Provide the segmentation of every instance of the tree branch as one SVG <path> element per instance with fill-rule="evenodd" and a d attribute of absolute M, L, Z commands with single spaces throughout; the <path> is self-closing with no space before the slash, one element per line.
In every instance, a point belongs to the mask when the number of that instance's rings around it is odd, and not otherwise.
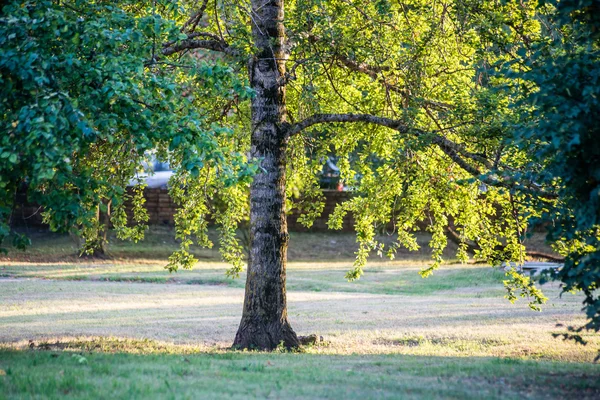
<path fill-rule="evenodd" d="M 181 32 L 184 32 L 188 26 L 192 25 L 190 31 L 193 31 L 196 27 L 202 18 L 207 7 L 208 3 L 209 0 L 204 0 L 200 6 L 197 12 L 192 15 L 184 24 L 181 29 Z"/>
<path fill-rule="evenodd" d="M 218 42 L 222 42 L 221 38 L 218 35 L 207 32 L 193 32 L 188 34 L 187 33 L 187 38 L 184 40 L 190 40 L 199 37 L 204 37 L 212 39 Z M 167 42 L 162 45 L 163 49 L 171 46 L 177 43 L 179 41 L 177 40 L 172 40 L 174 41 Z"/>
<path fill-rule="evenodd" d="M 337 54 L 336 57 L 341 63 L 349 69 L 356 72 L 360 72 L 366 74 L 374 79 L 378 79 L 378 74 L 385 71 L 389 71 L 391 67 L 385 66 L 375 66 L 369 65 L 365 63 L 359 63 L 345 56 Z"/>
<path fill-rule="evenodd" d="M 411 132 L 418 137 L 425 137 L 438 146 L 442 151 L 462 168 L 466 171 L 475 176 L 482 175 L 478 168 L 470 164 L 461 157 L 464 157 L 482 163 L 485 165 L 490 162 L 483 157 L 466 151 L 462 146 L 444 137 L 431 132 L 427 132 L 413 128 L 409 128 L 403 121 L 367 114 L 316 114 L 290 126 L 288 132 L 289 136 L 293 136 L 314 125 L 324 123 L 341 123 L 362 122 L 375 124 L 399 131 L 401 133 L 406 133 Z"/>
<path fill-rule="evenodd" d="M 408 132 L 408 126 L 401 121 L 367 114 L 315 114 L 303 120 L 290 126 L 288 130 L 288 135 L 293 136 L 314 125 L 324 123 L 341 123 L 360 122 L 371 123 L 397 130 L 402 133 Z"/>
<path fill-rule="evenodd" d="M 314 125 L 325 123 L 351 123 L 358 122 L 374 124 L 396 130 L 401 133 L 411 133 L 416 137 L 422 138 L 429 141 L 436 146 L 462 169 L 483 182 L 491 186 L 497 186 L 509 188 L 514 188 L 516 185 L 508 180 L 501 180 L 495 179 L 489 176 L 483 177 L 482 173 L 478 167 L 468 162 L 467 160 L 475 161 L 486 166 L 490 166 L 490 160 L 480 155 L 467 151 L 464 146 L 434 132 L 428 132 L 415 128 L 411 128 L 403 121 L 367 114 L 315 114 L 297 123 L 288 126 L 288 136 L 293 136 Z M 546 198 L 555 198 L 553 194 L 534 187 L 521 187 L 518 189 Z"/>
<path fill-rule="evenodd" d="M 293 136 L 314 125 L 324 123 L 346 123 L 359 122 L 370 123 L 396 130 L 402 133 L 412 132 L 415 136 L 427 138 L 464 169 L 473 174 L 480 175 L 479 170 L 475 167 L 470 165 L 464 160 L 460 156 L 485 164 L 489 163 L 489 160 L 479 155 L 466 151 L 463 146 L 433 132 L 428 132 L 414 128 L 409 128 L 407 124 L 401 121 L 369 114 L 316 114 L 288 127 L 288 132 L 289 136 Z"/>
<path fill-rule="evenodd" d="M 232 50 L 227 43 L 221 41 L 213 40 L 201 40 L 187 39 L 182 41 L 163 48 L 161 52 L 163 56 L 168 56 L 180 52 L 184 50 L 197 49 L 202 49 L 226 53 L 229 54 L 233 54 Z"/>

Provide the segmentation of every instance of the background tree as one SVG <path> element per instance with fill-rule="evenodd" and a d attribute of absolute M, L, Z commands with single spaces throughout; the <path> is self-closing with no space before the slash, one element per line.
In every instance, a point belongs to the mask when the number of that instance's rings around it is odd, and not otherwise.
<path fill-rule="evenodd" d="M 151 61 L 156 51 L 157 36 L 167 39 L 177 38 L 181 34 L 174 21 L 160 18 L 158 4 L 133 2 L 42 1 L 38 2 L 9 2 L 2 9 L 0 29 L 0 77 L 2 97 L 0 131 L 0 240 L 9 235 L 15 194 L 25 186 L 30 201 L 45 207 L 44 219 L 55 230 L 73 230 L 83 238 L 82 251 L 93 254 L 103 253 L 107 225 L 112 222 L 119 237 L 137 240 L 142 237 L 146 219 L 141 185 L 132 195 L 124 190 L 139 171 L 150 150 L 165 153 L 170 146 L 180 167 L 194 175 L 198 175 L 198 165 L 223 165 L 218 179 L 234 179 L 243 159 L 225 145 L 227 131 L 211 125 L 200 109 L 182 94 L 186 82 L 195 79 L 209 79 L 227 93 L 234 92 L 223 79 L 226 73 L 214 74 L 218 67 L 192 63 L 185 69 L 172 70 Z M 128 226 L 123 203 L 133 196 L 135 226 Z M 165 3 L 161 5 L 163 13 L 173 9 L 177 4 Z M 25 245 L 26 238 L 15 234 L 18 244 Z M 245 96 L 246 88 L 237 84 L 239 95 Z"/>
<path fill-rule="evenodd" d="M 568 327 L 573 334 L 563 335 L 583 342 L 579 333 L 586 330 L 600 331 L 600 270 L 600 129 L 597 118 L 600 112 L 600 1 L 571 1 L 542 1 L 537 10 L 537 18 L 543 25 L 538 37 L 523 41 L 516 49 L 514 59 L 498 67 L 498 74 L 517 84 L 498 87 L 511 95 L 512 108 L 520 117 L 510 129 L 507 144 L 518 148 L 527 153 L 531 161 L 527 177 L 546 187 L 554 186 L 558 200 L 547 205 L 540 219 L 548 225 L 548 241 L 565 256 L 564 266 L 546 278 L 561 280 L 564 291 L 582 291 L 585 296 L 584 309 L 589 320 L 583 327 Z"/>

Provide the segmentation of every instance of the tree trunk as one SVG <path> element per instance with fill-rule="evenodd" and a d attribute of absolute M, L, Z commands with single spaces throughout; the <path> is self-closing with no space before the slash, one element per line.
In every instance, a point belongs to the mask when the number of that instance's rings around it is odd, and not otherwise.
<path fill-rule="evenodd" d="M 108 200 L 106 204 L 106 212 L 101 211 L 101 204 L 98 204 L 96 208 L 96 215 L 97 229 L 92 239 L 86 238 L 80 244 L 80 248 L 85 248 L 85 253 L 80 254 L 80 257 L 87 257 L 104 259 L 108 258 L 107 254 L 108 234 L 110 223 L 111 207 L 112 201 Z"/>
<path fill-rule="evenodd" d="M 283 24 L 284 0 L 252 0 L 252 31 L 257 52 L 249 64 L 250 83 L 256 94 L 252 101 L 252 122 L 251 155 L 254 160 L 259 160 L 262 169 L 256 175 L 251 186 L 250 203 L 250 234 L 251 246 L 242 319 L 234 342 L 233 347 L 271 350 L 282 344 L 288 348 L 299 346 L 298 339 L 287 319 L 286 288 L 286 265 L 288 237 L 285 209 L 285 157 L 287 143 L 285 93 L 283 78 L 285 74 L 284 28 Z"/>

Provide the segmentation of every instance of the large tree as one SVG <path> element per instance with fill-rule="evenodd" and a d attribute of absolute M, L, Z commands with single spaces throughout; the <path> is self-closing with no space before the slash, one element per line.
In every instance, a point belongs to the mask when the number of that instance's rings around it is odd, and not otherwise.
<path fill-rule="evenodd" d="M 432 235 L 434 265 L 423 272 L 425 276 L 442 262 L 441 254 L 447 243 L 446 230 L 450 228 L 461 243 L 459 255 L 464 258 L 470 241 L 477 241 L 476 256 L 496 263 L 523 260 L 528 215 L 535 213 L 525 198 L 546 194 L 533 181 L 510 179 L 510 175 L 526 164 L 526 157 L 516 149 L 504 146 L 505 123 L 511 116 L 504 97 L 488 89 L 494 84 L 488 70 L 492 63 L 511 55 L 509 50 L 497 46 L 490 36 L 501 35 L 509 44 L 521 40 L 519 26 L 531 23 L 532 8 L 515 2 L 498 9 L 484 2 L 393 2 L 389 1 L 313 0 L 254 0 L 246 2 L 204 1 L 194 4 L 191 17 L 181 26 L 186 38 L 163 46 L 163 59 L 191 50 L 220 53 L 219 60 L 228 62 L 237 73 L 246 74 L 253 94 L 249 106 L 240 101 L 223 115 L 221 123 L 230 125 L 240 134 L 240 146 L 249 145 L 249 156 L 259 166 L 250 188 L 250 217 L 251 245 L 242 320 L 234 342 L 237 347 L 271 349 L 281 344 L 287 347 L 298 346 L 298 340 L 288 321 L 286 305 L 286 252 L 289 238 L 286 223 L 286 196 L 296 192 L 305 200 L 300 205 L 307 213 L 306 223 L 321 211 L 316 175 L 328 154 L 339 156 L 342 177 L 356 195 L 338 207 L 329 222 L 332 229 L 340 226 L 344 213 L 354 213 L 359 247 L 355 267 L 346 275 L 350 280 L 359 278 L 368 254 L 373 250 L 385 250 L 376 240 L 376 228 L 394 221 L 398 246 L 417 247 L 413 234 L 415 223 L 426 220 Z M 508 283 L 511 300 L 517 287 L 539 304 L 545 300 L 528 279 L 512 270 Z M 178 196 L 184 210 L 199 199 L 190 191 Z M 173 259 L 190 260 L 184 249 Z M 191 233 L 202 230 L 202 216 Z M 486 16 L 470 12 L 474 6 Z M 527 26 L 526 31 L 536 32 L 536 26 Z M 394 246 L 387 253 L 393 257 Z"/>
<path fill-rule="evenodd" d="M 495 263 L 524 260 L 528 219 L 554 200 L 552 181 L 544 187 L 520 171 L 530 166 L 526 152 L 506 142 L 508 126 L 517 119 L 507 95 L 494 89 L 506 79 L 490 73 L 492 64 L 515 59 L 513 50 L 541 32 L 533 4 L 514 2 L 498 5 L 483 1 L 295 0 L 208 1 L 86 2 L 72 0 L 44 4 L 59 21 L 69 21 L 65 34 L 44 16 L 43 6 L 13 4 L 4 18 L 12 31 L 3 36 L 2 78 L 13 85 L 4 87 L 11 100 L 4 103 L 0 159 L 3 185 L 14 189 L 24 178 L 57 224 L 68 225 L 81 210 L 86 215 L 109 199 L 122 204 L 122 197 L 115 195 L 124 184 L 106 183 L 96 171 L 100 165 L 128 166 L 122 176 L 130 176 L 147 150 L 156 149 L 177 168 L 170 192 L 181 208 L 176 216 L 176 234 L 182 249 L 171 256 L 168 268 L 190 267 L 195 261 L 187 251 L 193 241 L 210 246 L 206 233 L 209 212 L 214 212 L 221 232 L 220 245 L 224 258 L 234 266 L 227 272 L 235 276 L 242 270 L 242 251 L 234 230 L 245 214 L 249 214 L 251 238 L 243 316 L 233 345 L 243 348 L 272 349 L 279 345 L 295 347 L 299 342 L 288 320 L 286 298 L 287 211 L 292 207 L 302 208 L 306 225 L 323 210 L 317 177 L 326 157 L 332 154 L 339 158 L 340 174 L 355 196 L 337 207 L 329 222 L 332 228 L 340 228 L 344 214 L 352 213 L 356 222 L 358 249 L 354 267 L 346 278 L 358 279 L 368 256 L 373 249 L 392 257 L 397 246 L 417 248 L 414 232 L 417 222 L 425 222 L 432 237 L 433 265 L 421 273 L 428 276 L 441 262 L 449 231 L 459 243 L 459 258 L 466 259 L 470 248 L 476 257 Z M 28 118 L 22 110 L 53 98 L 55 91 L 60 99 L 83 98 L 75 107 L 88 123 L 73 122 L 59 102 L 58 130 L 48 126 L 49 136 L 74 141 L 76 147 L 59 146 L 60 153 L 48 161 L 30 144 L 46 131 L 24 123 L 46 121 Z M 545 300 L 529 279 L 512 269 L 507 282 L 510 300 L 516 299 L 515 289 L 532 298 L 532 308 Z M 397 242 L 386 250 L 376 239 L 376 231 L 392 222 Z M 18 58 L 33 52 L 23 44 L 33 38 L 40 51 L 29 63 Z M 58 195 L 66 193 L 80 206 L 65 209 Z M 114 151 L 114 143 L 133 146 L 131 152 Z M 29 75 L 20 74 L 19 63 L 34 67 Z M 52 76 L 47 82 L 34 80 L 37 75 Z M 38 158 L 44 160 L 43 170 L 35 169 Z M 84 179 L 76 186 L 69 179 Z"/>

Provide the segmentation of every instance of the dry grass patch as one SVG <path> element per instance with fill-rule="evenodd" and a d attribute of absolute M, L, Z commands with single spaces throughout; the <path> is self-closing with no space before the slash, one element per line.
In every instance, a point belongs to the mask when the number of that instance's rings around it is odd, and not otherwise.
<path fill-rule="evenodd" d="M 559 288 L 551 287 L 546 291 L 552 300 L 541 313 L 532 312 L 522 300 L 513 306 L 500 296 L 464 295 L 462 287 L 456 296 L 450 291 L 425 290 L 416 294 L 396 295 L 351 291 L 289 291 L 289 314 L 293 325 L 300 335 L 317 333 L 330 342 L 330 346 L 311 349 L 316 353 L 337 354 L 407 354 L 429 356 L 479 356 L 512 357 L 589 362 L 593 359 L 600 342 L 596 336 L 588 336 L 592 345 L 584 347 L 554 338 L 550 334 L 560 331 L 556 324 L 570 325 L 583 323 L 583 317 L 580 312 L 580 298 L 571 294 L 558 298 Z M 167 285 L 163 284 L 85 281 L 80 282 L 30 279 L 0 279 L 0 342 L 52 341 L 58 338 L 84 336 L 158 340 L 175 344 L 225 348 L 230 345 L 240 319 L 243 296 L 243 288 L 208 285 Z"/>

